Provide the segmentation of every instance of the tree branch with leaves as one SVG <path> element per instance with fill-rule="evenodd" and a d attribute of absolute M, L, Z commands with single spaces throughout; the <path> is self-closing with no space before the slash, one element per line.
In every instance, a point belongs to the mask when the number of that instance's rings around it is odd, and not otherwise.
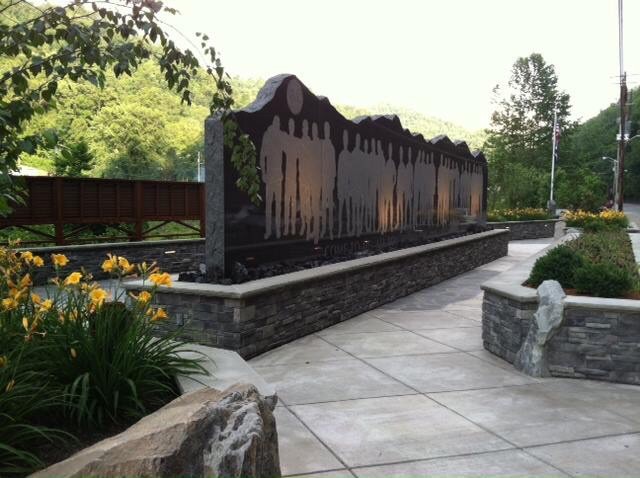
<path fill-rule="evenodd" d="M 231 112 L 233 103 L 230 79 L 207 35 L 198 34 L 201 50 L 198 55 L 190 50 L 180 48 L 170 37 L 167 26 L 160 15 L 177 15 L 177 10 L 154 0 L 71 0 L 65 5 L 40 5 L 28 0 L 0 0 L 0 55 L 14 65 L 0 74 L 0 177 L 0 214 L 15 197 L 15 186 L 8 175 L 17 169 L 20 156 L 24 153 L 31 154 L 39 148 L 50 148 L 56 145 L 56 135 L 49 130 L 26 135 L 26 127 L 36 116 L 55 108 L 59 83 L 63 80 L 80 83 L 85 82 L 104 88 L 107 71 L 112 70 L 115 76 L 130 75 L 146 59 L 157 55 L 159 67 L 168 88 L 180 95 L 182 102 L 191 105 L 193 98 L 191 83 L 195 76 L 203 73 L 213 78 L 216 89 L 212 94 L 209 108 L 212 115 L 221 115 L 231 138 L 233 163 L 240 173 L 238 186 L 249 194 L 254 203 L 260 201 L 255 149 L 249 138 L 238 129 Z"/>

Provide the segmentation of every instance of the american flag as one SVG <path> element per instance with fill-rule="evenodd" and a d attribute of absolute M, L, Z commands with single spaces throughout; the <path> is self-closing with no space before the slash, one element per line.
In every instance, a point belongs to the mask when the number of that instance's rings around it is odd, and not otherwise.
<path fill-rule="evenodd" d="M 557 161 L 558 155 L 558 151 L 561 135 L 561 129 L 559 124 L 557 120 L 557 116 L 558 115 L 554 114 L 554 129 L 553 133 L 554 157 Z"/>

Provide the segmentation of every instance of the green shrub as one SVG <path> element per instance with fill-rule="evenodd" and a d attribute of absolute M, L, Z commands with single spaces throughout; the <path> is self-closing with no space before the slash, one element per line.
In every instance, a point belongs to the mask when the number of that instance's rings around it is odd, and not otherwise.
<path fill-rule="evenodd" d="M 622 297 L 632 289 L 634 282 L 632 277 L 628 270 L 620 268 L 613 264 L 609 263 L 595 263 L 587 262 L 575 271 L 575 287 L 579 293 L 587 294 L 592 296 L 601 297 Z"/>
<path fill-rule="evenodd" d="M 613 224 L 609 224 L 600 218 L 596 218 L 592 219 L 586 220 L 582 224 L 583 232 L 588 233 L 596 233 L 611 230 L 617 229 L 619 227 Z"/>
<path fill-rule="evenodd" d="M 574 249 L 566 245 L 560 245 L 541 257 L 536 261 L 528 279 L 527 284 L 537 288 L 544 280 L 555 280 L 559 282 L 563 288 L 573 288 L 574 284 L 574 275 L 576 270 L 583 265 L 584 261 L 583 257 Z"/>

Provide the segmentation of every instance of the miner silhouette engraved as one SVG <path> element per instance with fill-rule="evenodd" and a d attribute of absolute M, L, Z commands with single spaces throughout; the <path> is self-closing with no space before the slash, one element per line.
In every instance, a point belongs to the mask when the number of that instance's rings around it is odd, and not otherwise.
<path fill-rule="evenodd" d="M 280 75 L 269 80 L 251 105 L 234 113 L 240 128 L 256 145 L 259 156 L 262 204 L 252 205 L 247 196 L 235 187 L 235 176 L 225 149 L 224 225 L 223 230 L 225 248 L 239 251 L 234 257 L 254 257 L 268 245 L 269 257 L 309 254 L 321 244 L 379 237 L 423 234 L 432 237 L 449 232 L 461 215 L 482 220 L 486 210 L 487 164 L 482 153 L 471 153 L 465 142 L 453 142 L 443 135 L 429 140 L 405 130 L 396 116 L 376 116 L 347 120 L 324 98 L 315 96 L 294 75 Z M 305 250 L 303 243 L 311 245 Z"/>

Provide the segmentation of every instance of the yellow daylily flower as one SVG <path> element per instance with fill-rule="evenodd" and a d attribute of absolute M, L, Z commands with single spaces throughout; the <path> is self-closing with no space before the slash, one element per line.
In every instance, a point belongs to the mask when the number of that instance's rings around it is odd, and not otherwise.
<path fill-rule="evenodd" d="M 64 267 L 69 263 L 69 259 L 63 254 L 53 254 L 51 255 L 53 263 L 55 267 Z"/>
<path fill-rule="evenodd" d="M 41 303 L 39 311 L 42 312 L 47 312 L 51 310 L 52 310 L 54 304 L 53 301 L 54 300 L 48 299 Z"/>
<path fill-rule="evenodd" d="M 79 272 L 74 272 L 68 275 L 64 282 L 65 285 L 75 285 L 79 283 L 83 275 Z"/>
<path fill-rule="evenodd" d="M 31 263 L 31 260 L 32 262 L 34 256 L 33 255 L 30 251 L 25 251 L 27 252 L 22 252 L 20 255 L 20 259 L 25 261 L 27 263 Z"/>
<path fill-rule="evenodd" d="M 151 322 L 154 322 L 162 320 L 169 318 L 167 314 L 162 308 L 158 308 L 155 312 L 151 318 Z"/>
<path fill-rule="evenodd" d="M 32 285 L 32 281 L 30 276 L 31 275 L 27 274 L 21 278 L 19 285 L 19 288 L 24 288 L 28 287 Z"/>
<path fill-rule="evenodd" d="M 34 304 L 39 305 L 42 303 L 42 299 L 39 295 L 35 293 L 31 293 L 31 299 Z"/>
<path fill-rule="evenodd" d="M 22 321 L 23 329 L 24 327 L 25 331 L 29 331 L 30 325 L 29 326 L 29 321 L 27 317 L 23 317 Z"/>
<path fill-rule="evenodd" d="M 2 300 L 2 305 L 5 310 L 13 310 L 17 308 L 19 304 L 18 303 L 13 297 L 9 297 Z"/>
<path fill-rule="evenodd" d="M 151 300 L 152 296 L 148 291 L 142 291 L 136 298 L 139 303 L 145 304 L 149 302 Z"/>
<path fill-rule="evenodd" d="M 44 260 L 39 256 L 34 256 L 33 259 L 32 264 L 36 267 L 43 267 L 44 265 Z"/>
<path fill-rule="evenodd" d="M 93 305 L 96 306 L 101 306 L 104 302 L 107 297 L 108 297 L 108 293 L 103 289 L 99 288 L 96 288 L 89 293 L 89 296 Z"/>
<path fill-rule="evenodd" d="M 14 299 L 17 303 L 21 300 L 22 296 L 25 291 L 25 289 L 18 289 L 14 287 L 11 287 L 8 292 L 10 298 Z"/>
<path fill-rule="evenodd" d="M 108 259 L 105 260 L 102 265 L 102 270 L 107 273 L 111 273 L 117 266 L 117 259 L 116 257 L 111 255 L 112 254 L 108 254 Z"/>
<path fill-rule="evenodd" d="M 169 273 L 164 272 L 166 273 L 154 273 L 149 276 L 149 280 L 152 282 L 157 286 L 165 286 L 169 287 L 172 285 L 172 281 L 170 276 Z"/>
<path fill-rule="evenodd" d="M 123 273 L 128 274 L 134 271 L 135 269 L 135 265 L 131 265 L 127 259 L 123 257 L 119 257 L 117 258 L 118 264 L 118 266 Z"/>

